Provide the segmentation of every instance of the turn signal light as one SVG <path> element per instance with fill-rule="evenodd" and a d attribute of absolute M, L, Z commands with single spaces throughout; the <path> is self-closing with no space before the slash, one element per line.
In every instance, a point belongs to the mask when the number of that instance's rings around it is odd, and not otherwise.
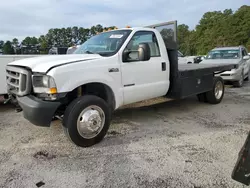
<path fill-rule="evenodd" d="M 50 94 L 56 94 L 57 92 L 57 88 L 53 87 L 55 88 L 50 88 L 49 90 Z"/>

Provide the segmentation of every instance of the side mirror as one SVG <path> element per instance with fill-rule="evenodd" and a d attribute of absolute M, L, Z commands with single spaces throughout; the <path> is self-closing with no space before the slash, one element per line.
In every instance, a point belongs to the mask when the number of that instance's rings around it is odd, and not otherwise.
<path fill-rule="evenodd" d="M 122 56 L 122 61 L 125 62 L 130 62 L 128 61 L 130 52 L 126 50 L 124 50 Z"/>
<path fill-rule="evenodd" d="M 243 60 L 249 60 L 250 58 L 250 56 L 248 55 L 247 55 L 243 57 Z"/>
<path fill-rule="evenodd" d="M 141 61 L 145 61 L 149 60 L 151 56 L 150 52 L 150 48 L 148 43 L 140 43 L 138 49 L 136 50 L 127 50 L 127 49 L 123 51 L 122 57 L 122 61 L 124 62 L 128 62 L 139 61 L 137 60 Z"/>
<path fill-rule="evenodd" d="M 148 43 L 140 43 L 138 49 L 138 57 L 139 61 L 145 61 L 149 60 L 151 55 L 150 52 L 150 48 Z"/>

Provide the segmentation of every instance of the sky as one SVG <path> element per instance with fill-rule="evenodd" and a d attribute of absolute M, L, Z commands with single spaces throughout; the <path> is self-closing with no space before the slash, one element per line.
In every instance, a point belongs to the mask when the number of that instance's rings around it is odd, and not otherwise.
<path fill-rule="evenodd" d="M 204 13 L 210 11 L 229 9 L 230 8 L 234 11 L 243 5 L 250 5 L 250 0 L 143 0 L 71 0 L 0 0 L 0 40 L 11 40 L 14 38 L 21 40 L 28 36 L 39 36 L 46 33 L 51 28 L 57 28 L 77 26 L 80 27 L 88 27 L 99 24 L 106 26 L 111 26 L 124 27 L 128 25 L 133 26 L 144 26 L 168 21 L 177 20 L 179 24 L 187 24 L 192 30 L 201 18 Z"/>

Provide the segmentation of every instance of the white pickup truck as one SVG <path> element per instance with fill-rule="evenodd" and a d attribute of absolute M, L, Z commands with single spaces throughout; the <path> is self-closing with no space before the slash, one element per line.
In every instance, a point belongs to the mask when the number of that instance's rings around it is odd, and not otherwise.
<path fill-rule="evenodd" d="M 19 104 L 23 110 L 24 117 L 32 123 L 39 126 L 49 127 L 53 117 L 60 117 L 67 136 L 77 145 L 83 147 L 91 146 L 101 141 L 108 131 L 113 111 L 124 105 L 145 100 L 164 96 L 175 99 L 179 99 L 193 95 L 196 95 L 200 101 L 216 104 L 221 102 L 224 94 L 224 86 L 223 79 L 219 77 L 214 77 L 214 72 L 231 70 L 236 65 L 230 64 L 209 65 L 189 64 L 178 65 L 178 58 L 176 40 L 176 29 L 177 21 L 165 23 L 144 27 L 119 29 L 101 33 L 89 39 L 83 44 L 71 55 L 59 55 L 43 57 L 38 57 L 21 60 L 10 63 L 6 68 L 8 90 L 11 94 L 16 96 Z"/>

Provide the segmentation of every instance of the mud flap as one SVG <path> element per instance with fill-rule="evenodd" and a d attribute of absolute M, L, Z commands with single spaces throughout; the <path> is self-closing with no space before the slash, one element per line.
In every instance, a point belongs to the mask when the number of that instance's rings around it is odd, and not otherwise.
<path fill-rule="evenodd" d="M 249 184 L 250 186 L 250 132 L 249 132 L 244 144 L 239 153 L 237 161 L 234 168 L 231 176 L 233 180 L 234 180 L 248 186 Z"/>

